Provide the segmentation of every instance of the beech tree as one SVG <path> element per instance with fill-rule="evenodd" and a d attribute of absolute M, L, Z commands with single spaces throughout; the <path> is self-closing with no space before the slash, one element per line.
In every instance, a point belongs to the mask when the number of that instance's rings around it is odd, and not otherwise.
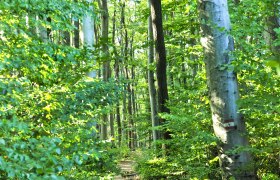
<path fill-rule="evenodd" d="M 169 113 L 170 111 L 167 106 L 168 96 L 167 81 L 166 66 L 167 68 L 166 58 L 166 54 L 164 38 L 162 23 L 162 16 L 161 1 L 159 0 L 150 0 L 150 10 L 152 22 L 153 32 L 153 39 L 155 46 L 155 53 L 156 69 L 156 73 L 158 89 L 157 88 L 158 96 L 158 112 L 161 113 Z M 170 139 L 171 137 L 169 132 L 165 130 L 163 134 L 163 138 L 166 139 Z M 159 119 L 161 125 L 165 124 L 165 119 L 161 118 Z"/>
<path fill-rule="evenodd" d="M 142 179 L 256 179 L 279 179 L 280 143 L 279 129 L 280 97 L 279 35 L 280 31 L 279 16 L 279 0 L 194 0 L 149 0 L 149 7 L 147 1 L 131 0 L 40 0 L 39 5 L 37 0 L 0 0 L 0 179 L 127 179 L 126 174 L 132 179 L 137 176 Z M 124 170 L 124 165 L 126 170 L 135 167 L 133 174 Z"/>
<path fill-rule="evenodd" d="M 159 139 L 159 131 L 155 129 L 159 124 L 157 112 L 156 92 L 154 73 L 154 71 L 152 68 L 154 61 L 154 51 L 153 34 L 152 19 L 150 15 L 148 18 L 148 41 L 149 45 L 148 60 L 148 83 L 149 91 L 150 105 L 151 113 L 152 127 L 155 128 L 152 130 L 153 138 L 154 142 Z M 148 2 L 149 8 L 151 7 L 150 2 Z"/>
<path fill-rule="evenodd" d="M 83 38 L 84 44 L 91 52 L 93 50 L 93 46 L 95 42 L 95 35 L 94 26 L 93 11 L 93 7 L 94 6 L 90 5 L 90 10 L 92 11 L 85 12 L 83 19 L 82 30 L 83 34 Z M 96 77 L 96 71 L 92 71 L 88 73 L 88 76 L 93 78 Z M 87 3 L 92 4 L 93 2 L 93 0 L 87 0 Z M 77 22 L 74 24 L 78 26 L 78 23 Z M 75 45 L 76 47 L 76 42 Z"/>
<path fill-rule="evenodd" d="M 222 168 L 224 173 L 222 178 L 226 179 L 233 177 L 236 179 L 255 179 L 254 173 L 251 166 L 251 161 L 250 154 L 243 150 L 235 150 L 238 148 L 246 148 L 248 145 L 248 141 L 246 135 L 246 130 L 244 120 L 238 110 L 237 102 L 239 98 L 239 94 L 237 84 L 237 78 L 235 73 L 230 68 L 230 64 L 233 60 L 231 53 L 234 49 L 234 43 L 233 39 L 230 35 L 230 21 L 228 9 L 227 0 L 213 0 L 209 1 L 199 0 L 199 7 L 201 19 L 202 37 L 201 42 L 204 48 L 204 52 L 208 84 L 209 87 L 210 101 L 214 131 L 216 135 L 221 141 L 219 155 Z"/>
<path fill-rule="evenodd" d="M 102 47 L 101 58 L 102 56 L 103 67 L 102 69 L 103 79 L 105 82 L 108 81 L 111 76 L 111 73 L 109 55 L 108 42 L 109 18 L 107 0 L 99 0 L 98 3 L 99 7 L 101 11 L 101 36 L 100 40 Z M 104 116 L 103 114 L 103 121 L 101 124 L 101 135 L 102 139 L 106 140 L 108 135 L 107 132 L 107 125 L 109 118 L 111 122 L 110 115 L 105 114 Z"/>

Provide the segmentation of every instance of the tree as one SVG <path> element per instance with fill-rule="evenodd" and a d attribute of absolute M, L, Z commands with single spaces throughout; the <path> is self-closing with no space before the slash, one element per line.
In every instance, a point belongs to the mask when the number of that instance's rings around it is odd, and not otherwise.
<path fill-rule="evenodd" d="M 103 72 L 103 79 L 106 83 L 108 81 L 111 76 L 110 62 L 109 57 L 108 39 L 109 23 L 109 18 L 107 0 L 99 0 L 98 3 L 99 7 L 101 11 L 101 32 L 102 30 L 101 37 L 102 51 L 103 69 L 102 74 Z M 110 116 L 105 114 L 103 116 L 103 121 L 101 124 L 101 136 L 103 140 L 107 139 L 107 123 L 110 118 L 110 122 L 112 122 Z"/>
<path fill-rule="evenodd" d="M 265 0 L 264 3 L 268 8 L 267 9 L 269 16 L 265 19 L 267 19 L 267 28 L 265 29 L 268 34 L 267 42 L 274 56 L 278 56 L 279 54 L 280 47 L 279 43 L 276 42 L 278 38 L 277 28 L 279 28 L 280 26 L 280 15 L 279 10 L 280 12 L 280 7 L 279 2 L 275 1 L 271 2 L 271 1 L 266 2 Z"/>
<path fill-rule="evenodd" d="M 221 141 L 220 160 L 222 169 L 224 173 L 223 178 L 226 179 L 233 177 L 236 179 L 255 179 L 255 177 L 251 167 L 252 163 L 249 153 L 237 148 L 246 148 L 248 145 L 248 141 L 246 135 L 246 130 L 244 120 L 238 112 L 237 102 L 239 97 L 236 74 L 230 68 L 232 60 L 231 52 L 234 48 L 233 38 L 229 35 L 230 31 L 230 19 L 227 4 L 227 0 L 214 0 L 210 1 L 198 0 L 201 19 L 202 37 L 201 42 L 204 48 L 205 61 L 210 98 L 210 101 L 214 131 L 216 135 Z"/>
<path fill-rule="evenodd" d="M 161 113 L 169 113 L 170 111 L 167 106 L 168 96 L 167 82 L 166 67 L 166 52 L 165 47 L 163 30 L 162 23 L 161 1 L 159 0 L 150 0 L 150 11 L 152 20 L 153 34 L 153 38 L 155 46 L 156 71 L 158 90 L 157 89 L 158 95 L 158 112 Z M 165 130 L 163 134 L 163 138 L 166 139 L 170 139 L 171 137 L 169 132 Z M 162 118 L 159 119 L 161 125 L 162 125 L 167 122 Z"/>
<path fill-rule="evenodd" d="M 73 44 L 75 48 L 79 48 L 80 44 L 80 35 L 79 37 L 80 31 L 80 23 L 79 19 L 77 19 L 76 17 L 73 19 L 75 28 L 74 30 L 73 37 L 74 35 L 73 40 L 74 41 Z M 74 1 L 77 2 L 77 0 Z"/>
<path fill-rule="evenodd" d="M 155 80 L 154 75 L 154 71 L 152 68 L 154 61 L 154 51 L 153 34 L 152 19 L 150 15 L 148 18 L 148 41 L 149 45 L 148 60 L 148 81 L 149 93 L 150 103 L 151 113 L 152 127 L 154 128 L 152 131 L 153 136 L 153 140 L 154 142 L 159 139 L 159 131 L 154 129 L 159 125 L 157 112 L 156 93 Z M 149 1 L 149 8 L 151 6 Z"/>
<path fill-rule="evenodd" d="M 117 126 L 117 134 L 118 144 L 119 148 L 121 146 L 122 136 L 121 118 L 120 109 L 120 103 L 121 102 L 117 101 L 116 108 L 116 117 L 115 115 Z M 119 69 L 119 60 L 120 58 L 117 51 L 116 46 L 113 46 L 114 50 L 113 51 L 115 57 L 114 68 L 114 72 L 116 83 L 119 84 L 119 78 L 120 74 Z M 116 2 L 114 2 L 114 8 L 112 20 L 112 44 L 114 45 L 116 41 L 115 36 L 116 38 L 116 16 L 117 12 L 116 7 Z"/>
<path fill-rule="evenodd" d="M 91 51 L 93 50 L 93 48 L 95 37 L 94 25 L 93 14 L 93 9 L 92 5 L 90 5 L 90 9 L 91 11 L 85 13 L 84 17 L 83 18 L 82 30 L 83 34 L 84 45 Z M 96 77 L 96 71 L 90 71 L 88 74 L 88 76 L 93 78 Z M 87 0 L 87 3 L 92 4 L 93 2 L 93 0 Z M 77 39 L 76 39 L 75 46 L 77 46 L 76 43 L 78 43 Z M 78 26 L 78 24 L 76 21 L 75 25 Z"/>

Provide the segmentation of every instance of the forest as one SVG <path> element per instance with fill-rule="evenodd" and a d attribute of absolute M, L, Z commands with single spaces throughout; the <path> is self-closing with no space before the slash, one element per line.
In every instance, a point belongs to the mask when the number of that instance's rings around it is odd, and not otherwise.
<path fill-rule="evenodd" d="M 0 180 L 108 180 L 129 179 L 158 180 L 164 179 L 201 180 L 280 180 L 280 0 L 0 0 Z"/>

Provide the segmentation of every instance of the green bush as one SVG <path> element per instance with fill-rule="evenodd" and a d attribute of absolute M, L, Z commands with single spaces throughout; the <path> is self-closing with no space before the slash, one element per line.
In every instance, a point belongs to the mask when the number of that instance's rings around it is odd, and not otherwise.
<path fill-rule="evenodd" d="M 89 174 L 97 176 L 102 176 L 114 171 L 115 162 L 112 153 L 104 150 L 109 148 L 109 143 L 103 142 L 97 139 L 95 126 L 98 116 L 102 114 L 104 110 L 107 106 L 115 101 L 117 89 L 112 83 L 105 84 L 101 82 L 82 81 L 68 88 L 57 86 L 51 87 L 47 90 L 43 87 L 39 87 L 33 86 L 29 80 L 24 78 L 18 78 L 20 79 L 1 81 L 0 87 L 6 91 L 5 95 L 1 95 L 0 134 L 0 177 L 3 178 L 13 179 L 17 178 L 22 179 L 53 179 L 74 178 L 81 177 L 81 173 L 85 178 Z"/>

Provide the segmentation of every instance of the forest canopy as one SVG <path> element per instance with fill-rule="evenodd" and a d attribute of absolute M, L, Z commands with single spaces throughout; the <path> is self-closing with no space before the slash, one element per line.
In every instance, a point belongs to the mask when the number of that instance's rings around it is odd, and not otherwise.
<path fill-rule="evenodd" d="M 278 0 L 213 0 L 209 1 L 199 0 L 141 0 L 1 0 L 0 5 L 0 179 L 117 179 L 117 175 L 128 176 L 119 165 L 123 162 L 131 162 L 132 176 L 136 179 L 253 179 L 275 180 L 280 178 L 280 93 L 280 4 Z"/>

